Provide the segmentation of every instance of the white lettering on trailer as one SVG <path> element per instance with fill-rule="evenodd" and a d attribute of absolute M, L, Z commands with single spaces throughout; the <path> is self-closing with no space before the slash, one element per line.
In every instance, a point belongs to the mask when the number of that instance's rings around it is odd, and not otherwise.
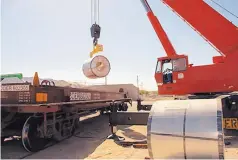
<path fill-rule="evenodd" d="M 100 93 L 94 93 L 93 96 L 94 100 L 100 100 Z"/>
<path fill-rule="evenodd" d="M 18 93 L 19 97 L 18 95 L 18 101 L 21 102 L 31 102 L 31 96 L 30 92 L 20 92 Z"/>
<path fill-rule="evenodd" d="M 1 85 L 1 91 L 29 91 L 30 87 L 29 85 Z"/>
<path fill-rule="evenodd" d="M 71 92 L 70 95 L 70 100 L 91 100 L 91 93 L 81 92 Z"/>

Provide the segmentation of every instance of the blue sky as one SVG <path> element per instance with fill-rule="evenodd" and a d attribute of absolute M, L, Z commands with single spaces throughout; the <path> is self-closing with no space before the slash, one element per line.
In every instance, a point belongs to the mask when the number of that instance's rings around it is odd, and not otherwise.
<path fill-rule="evenodd" d="M 90 33 L 91 21 L 91 0 L 2 0 L 1 9 L 1 73 L 14 73 L 19 72 L 26 76 L 33 76 L 34 72 L 38 71 L 40 78 L 50 78 L 67 80 L 72 81 L 86 81 L 89 83 L 103 83 L 105 79 L 90 80 L 85 77 L 82 72 L 82 66 L 85 60 L 87 60 L 92 49 L 92 41 Z M 100 24 L 102 28 L 101 36 L 98 42 L 104 45 L 104 50 L 103 54 L 108 58 L 111 64 L 111 71 L 108 77 L 108 83 L 132 83 L 136 85 L 136 76 L 139 75 L 140 84 L 143 83 L 143 89 L 158 90 L 154 78 L 154 72 L 157 58 L 166 55 L 151 25 L 148 20 L 144 9 L 139 0 L 100 0 Z M 212 56 L 219 55 L 216 51 L 185 23 L 159 0 L 149 0 L 150 5 L 161 22 L 177 52 L 178 53 L 190 55 L 188 60 L 196 65 L 203 64 L 208 64 L 212 62 Z M 238 0 L 214 0 L 237 15 L 238 15 L 237 7 L 238 5 Z M 238 26 L 238 20 L 216 6 L 213 7 Z"/>

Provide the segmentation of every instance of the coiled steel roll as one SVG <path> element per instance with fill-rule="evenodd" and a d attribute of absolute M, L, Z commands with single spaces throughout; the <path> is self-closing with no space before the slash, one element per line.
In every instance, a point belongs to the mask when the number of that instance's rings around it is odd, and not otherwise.
<path fill-rule="evenodd" d="M 150 157 L 154 159 L 192 159 L 196 158 L 203 159 L 224 159 L 224 143 L 222 123 L 222 107 L 221 100 L 217 99 L 201 99 L 197 100 L 174 100 L 158 101 L 153 104 L 148 121 L 147 129 L 148 147 Z"/>
<path fill-rule="evenodd" d="M 107 58 L 101 55 L 98 55 L 90 59 L 83 64 L 83 68 L 82 68 L 84 75 L 88 78 L 93 79 L 106 77 L 109 74 L 110 70 L 110 63 Z"/>

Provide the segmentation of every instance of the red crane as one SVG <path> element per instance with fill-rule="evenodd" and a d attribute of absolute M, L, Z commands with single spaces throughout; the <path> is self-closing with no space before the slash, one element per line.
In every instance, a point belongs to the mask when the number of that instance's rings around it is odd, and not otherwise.
<path fill-rule="evenodd" d="M 176 54 L 174 49 L 160 23 L 150 8 L 146 0 L 141 0 L 147 12 L 148 17 L 168 56 L 164 57 L 158 58 L 155 74 L 155 79 L 158 85 L 158 91 L 159 95 L 197 95 L 199 96 L 188 97 L 187 102 L 191 99 L 206 99 L 215 98 L 223 94 L 223 99 L 216 98 L 218 101 L 222 101 L 223 115 L 223 126 L 227 135 L 238 135 L 238 94 L 228 92 L 238 91 L 238 28 L 202 0 L 161 0 L 176 13 L 218 51 L 222 55 L 213 57 L 213 64 L 197 66 L 194 66 L 188 62 L 188 56 Z M 201 101 L 201 106 L 205 104 Z"/>
<path fill-rule="evenodd" d="M 237 69 L 238 59 L 238 28 L 202 0 L 161 0 L 185 21 L 218 51 L 222 55 L 213 57 L 213 64 L 208 65 L 196 66 L 189 64 L 188 57 L 185 55 L 177 55 L 173 47 L 161 26 L 157 18 L 155 17 L 146 0 L 142 0 L 147 12 L 148 17 L 166 52 L 167 56 L 165 57 L 158 58 L 158 61 L 155 74 L 155 78 L 158 85 L 158 92 L 160 95 L 164 94 L 171 95 L 200 94 L 228 92 L 237 91 L 238 89 L 238 73 Z"/>
<path fill-rule="evenodd" d="M 147 0 L 141 0 L 142 3 L 147 13 L 148 18 L 152 25 L 167 55 L 167 56 L 158 58 L 155 74 L 155 79 L 158 85 L 158 91 L 159 95 L 189 95 L 185 101 L 193 103 L 191 99 L 217 99 L 217 105 L 222 106 L 223 118 L 223 127 L 227 135 L 233 135 L 234 132 L 238 136 L 238 94 L 228 92 L 238 91 L 238 28 L 202 0 L 160 0 L 170 8 L 194 29 L 201 36 L 219 52 L 220 56 L 213 57 L 213 64 L 196 66 L 189 63 L 187 54 L 177 54 L 167 35 L 159 21 L 148 4 Z M 93 27 L 91 29 L 92 37 L 97 39 L 100 30 Z M 210 107 L 203 101 L 197 101 L 201 106 Z M 205 53 L 201 53 L 201 55 L 205 55 Z M 131 114 L 127 113 L 128 117 Z"/>
<path fill-rule="evenodd" d="M 187 55 L 181 54 L 177 54 L 174 48 L 156 16 L 155 16 L 148 3 L 147 0 L 140 0 L 145 8 L 148 17 L 167 55 L 167 56 L 158 58 L 155 74 L 155 79 L 158 86 L 158 93 L 161 95 L 176 95 L 199 94 L 222 93 L 227 92 L 238 91 L 238 73 L 237 69 L 238 59 L 238 28 L 202 0 L 160 0 L 181 17 L 186 22 L 210 44 L 222 55 L 213 57 L 213 64 L 197 66 L 189 63 Z M 94 45 L 96 45 L 97 40 L 100 36 L 100 26 L 95 22 L 91 28 L 91 35 L 94 39 Z M 201 53 L 201 55 L 205 55 L 205 53 Z"/>

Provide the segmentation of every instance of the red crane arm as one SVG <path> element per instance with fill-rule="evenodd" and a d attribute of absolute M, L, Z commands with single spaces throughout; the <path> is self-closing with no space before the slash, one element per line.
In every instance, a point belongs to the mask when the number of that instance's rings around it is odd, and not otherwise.
<path fill-rule="evenodd" d="M 237 27 L 216 11 L 206 3 L 202 0 L 162 0 L 162 3 L 163 2 L 168 6 L 175 12 L 193 28 L 214 47 L 217 49 L 222 56 L 228 56 L 229 54 L 233 54 L 237 53 L 238 55 L 238 27 Z"/>
<path fill-rule="evenodd" d="M 162 44 L 163 48 L 164 48 L 166 53 L 168 57 L 176 56 L 177 55 L 175 50 L 168 37 L 166 33 L 162 27 L 159 21 L 156 16 L 155 16 L 148 3 L 147 0 L 141 0 L 142 3 L 147 13 L 147 15 L 157 35 Z"/>

